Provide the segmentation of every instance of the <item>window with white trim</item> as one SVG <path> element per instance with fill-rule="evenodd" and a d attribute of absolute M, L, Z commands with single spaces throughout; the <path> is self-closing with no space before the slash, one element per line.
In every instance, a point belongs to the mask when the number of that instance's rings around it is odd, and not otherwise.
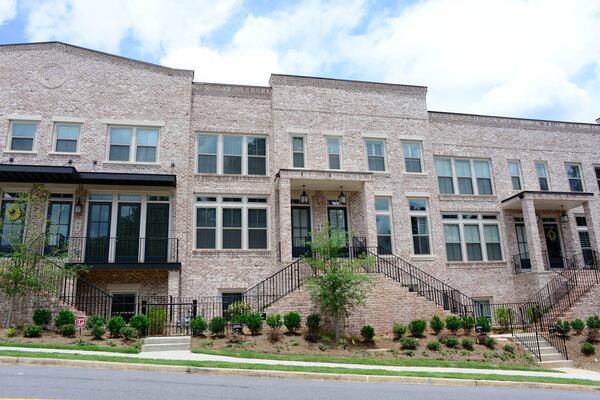
<path fill-rule="evenodd" d="M 517 160 L 512 160 L 508 162 L 509 172 L 511 179 L 512 189 L 515 190 L 520 190 L 522 189 L 521 180 L 521 173 L 520 162 Z"/>
<path fill-rule="evenodd" d="M 268 203 L 266 197 L 259 197 L 228 195 L 224 196 L 208 195 L 196 195 L 196 228 L 195 249 L 268 249 L 269 245 L 268 224 Z"/>
<path fill-rule="evenodd" d="M 55 136 L 54 151 L 58 153 L 77 153 L 79 149 L 79 138 L 81 125 L 72 123 L 55 123 Z"/>
<path fill-rule="evenodd" d="M 444 213 L 442 216 L 447 257 L 448 261 L 502 261 L 502 254 L 499 226 L 497 215 L 479 214 L 449 214 Z"/>
<path fill-rule="evenodd" d="M 377 232 L 377 243 L 380 252 L 384 254 L 391 254 L 393 249 L 391 212 L 391 197 L 375 197 L 376 226 Z"/>
<path fill-rule="evenodd" d="M 571 191 L 576 192 L 583 192 L 584 188 L 583 182 L 581 174 L 581 165 L 577 163 L 566 163 L 565 166 L 566 174 L 568 178 L 569 186 Z"/>
<path fill-rule="evenodd" d="M 29 152 L 33 152 L 35 147 L 35 143 L 37 132 L 37 122 L 31 121 L 11 121 L 10 126 L 10 151 Z"/>
<path fill-rule="evenodd" d="M 536 173 L 538 178 L 539 186 L 541 191 L 548 191 L 550 186 L 548 177 L 547 168 L 546 162 L 540 161 L 536 162 L 535 161 Z"/>
<path fill-rule="evenodd" d="M 197 135 L 197 172 L 204 174 L 260 175 L 262 176 L 266 175 L 267 157 L 266 138 L 262 137 L 239 135 L 201 133 Z"/>
<path fill-rule="evenodd" d="M 327 137 L 326 140 L 327 144 L 328 160 L 328 168 L 330 169 L 337 170 L 341 169 L 341 138 L 337 137 Z"/>
<path fill-rule="evenodd" d="M 292 150 L 292 164 L 293 168 L 305 168 L 306 164 L 305 143 L 305 136 L 291 136 Z"/>
<path fill-rule="evenodd" d="M 156 163 L 158 160 L 158 146 L 159 132 L 158 128 L 144 127 L 111 126 L 109 129 L 109 148 L 108 161 L 115 161 L 145 163 Z"/>
<path fill-rule="evenodd" d="M 367 139 L 366 142 L 368 162 L 368 170 L 374 172 L 386 172 L 385 147 L 385 141 L 378 139 Z"/>
<path fill-rule="evenodd" d="M 429 223 L 428 220 L 428 201 L 424 198 L 408 198 L 409 208 L 409 214 L 411 222 L 411 226 L 413 242 L 413 254 L 418 255 L 431 255 Z"/>
<path fill-rule="evenodd" d="M 402 142 L 405 167 L 405 172 L 410 173 L 420 173 L 423 171 L 422 164 L 422 159 L 421 142 Z"/>
<path fill-rule="evenodd" d="M 493 195 L 493 190 L 489 160 L 477 159 L 473 159 L 435 158 L 436 172 L 438 179 L 438 185 L 440 193 L 470 195 Z"/>

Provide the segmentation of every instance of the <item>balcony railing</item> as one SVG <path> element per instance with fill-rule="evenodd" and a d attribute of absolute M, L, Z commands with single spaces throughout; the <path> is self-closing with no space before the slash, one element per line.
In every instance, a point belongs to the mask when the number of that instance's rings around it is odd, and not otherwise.
<path fill-rule="evenodd" d="M 532 271 L 531 270 L 531 260 L 528 252 L 523 252 L 525 253 L 515 254 L 513 257 L 513 262 L 515 269 L 515 273 L 519 273 Z"/>

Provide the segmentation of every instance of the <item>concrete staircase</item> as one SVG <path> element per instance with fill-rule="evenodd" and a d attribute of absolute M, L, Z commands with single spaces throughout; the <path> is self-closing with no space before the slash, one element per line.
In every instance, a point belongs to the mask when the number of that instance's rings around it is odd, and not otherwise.
<path fill-rule="evenodd" d="M 541 356 L 541 361 L 537 363 L 544 368 L 564 368 L 573 367 L 573 360 L 567 360 L 557 349 L 542 336 L 538 334 L 539 348 Z M 514 335 L 514 337 L 518 342 L 525 343 L 530 343 L 534 342 L 535 333 L 519 333 Z M 529 350 L 525 345 L 524 350 Z M 534 354 L 536 358 L 538 357 Z"/>
<path fill-rule="evenodd" d="M 164 337 L 148 337 L 143 340 L 143 343 L 141 348 L 141 352 L 149 352 L 172 351 L 191 351 L 191 336 L 166 336 Z"/>

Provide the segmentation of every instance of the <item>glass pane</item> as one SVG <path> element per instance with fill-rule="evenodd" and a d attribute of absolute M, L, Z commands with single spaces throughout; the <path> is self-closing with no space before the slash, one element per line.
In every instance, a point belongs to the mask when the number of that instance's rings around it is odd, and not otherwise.
<path fill-rule="evenodd" d="M 536 163 L 536 170 L 538 177 L 542 178 L 546 178 L 546 167 L 544 163 Z"/>
<path fill-rule="evenodd" d="M 217 169 L 217 162 L 216 164 L 217 159 L 216 155 L 198 155 L 198 173 L 216 173 Z"/>
<path fill-rule="evenodd" d="M 251 137 L 247 137 L 248 155 L 251 156 L 255 155 L 259 155 L 266 156 L 266 139 L 264 138 Z"/>
<path fill-rule="evenodd" d="M 196 247 L 200 249 L 215 249 L 216 245 L 215 237 L 216 229 L 206 229 L 202 228 L 197 230 L 196 243 Z"/>
<path fill-rule="evenodd" d="M 132 128 L 110 128 L 110 143 L 114 145 L 129 145 L 131 141 Z"/>
<path fill-rule="evenodd" d="M 379 141 L 369 141 L 368 143 L 367 141 L 368 156 L 376 156 L 383 157 L 384 153 L 384 147 L 383 142 Z"/>
<path fill-rule="evenodd" d="M 475 176 L 478 178 L 491 178 L 490 170 L 488 161 L 474 161 Z"/>
<path fill-rule="evenodd" d="M 241 209 L 229 208 L 224 208 L 222 217 L 223 221 L 223 227 L 241 227 Z"/>
<path fill-rule="evenodd" d="M 77 148 L 77 141 L 71 140 L 62 140 L 58 139 L 56 145 L 56 149 L 54 149 L 58 152 L 67 152 L 72 153 L 76 152 Z"/>
<path fill-rule="evenodd" d="M 109 156 L 109 160 L 114 161 L 128 161 L 129 159 L 129 146 L 115 145 L 111 145 L 110 148 Z"/>
<path fill-rule="evenodd" d="M 248 247 L 251 249 L 267 249 L 267 229 L 250 229 L 248 232 Z"/>
<path fill-rule="evenodd" d="M 459 226 L 457 225 L 453 225 L 445 224 L 444 227 L 444 235 L 446 243 L 460 243 L 460 235 Z"/>
<path fill-rule="evenodd" d="M 436 159 L 435 161 L 436 169 L 436 173 L 438 177 L 452 177 L 451 161 L 448 159 Z"/>
<path fill-rule="evenodd" d="M 458 178 L 458 182 L 459 192 L 461 194 L 474 194 L 473 190 L 472 179 L 470 178 Z"/>
<path fill-rule="evenodd" d="M 476 225 L 465 225 L 464 228 L 465 242 L 468 243 L 479 243 L 480 241 L 479 231 L 479 227 Z"/>
<path fill-rule="evenodd" d="M 440 193 L 445 193 L 450 194 L 454 193 L 452 177 L 439 177 L 438 179 L 439 189 Z"/>
<path fill-rule="evenodd" d="M 242 156 L 223 156 L 223 173 L 228 174 L 241 174 L 242 160 Z"/>
<path fill-rule="evenodd" d="M 242 152 L 242 137 L 238 136 L 223 136 L 223 151 L 224 155 L 236 155 L 241 156 Z"/>
<path fill-rule="evenodd" d="M 487 178 L 477 178 L 478 192 L 479 195 L 488 195 L 492 194 L 491 180 Z"/>
<path fill-rule="evenodd" d="M 303 168 L 304 166 L 304 154 L 302 153 L 294 153 L 293 156 L 293 166 L 297 168 Z"/>
<path fill-rule="evenodd" d="M 417 173 L 422 172 L 420 159 L 410 158 L 412 159 L 406 158 L 405 159 L 405 164 L 406 172 Z"/>
<path fill-rule="evenodd" d="M 419 255 L 426 255 L 430 254 L 429 237 L 427 236 L 414 236 L 413 239 L 413 244 L 414 254 Z"/>
<path fill-rule="evenodd" d="M 260 156 L 252 157 L 254 156 L 248 156 L 248 174 L 253 175 L 266 175 L 266 157 Z"/>
<path fill-rule="evenodd" d="M 11 146 L 11 150 L 22 151 L 32 151 L 33 149 L 33 139 L 21 138 L 13 137 L 12 140 Z"/>
<path fill-rule="evenodd" d="M 447 257 L 448 261 L 462 261 L 462 252 L 461 247 L 459 243 L 447 243 L 446 245 L 446 249 Z"/>
<path fill-rule="evenodd" d="M 411 217 L 411 221 L 412 233 L 414 235 L 427 235 L 428 233 L 428 228 L 427 217 Z"/>
<path fill-rule="evenodd" d="M 241 249 L 241 229 L 223 229 L 223 249 Z"/>
<path fill-rule="evenodd" d="M 368 159 L 369 171 L 385 171 L 385 165 L 384 158 L 382 157 L 369 156 Z"/>
<path fill-rule="evenodd" d="M 197 208 L 197 227 L 216 227 L 216 208 Z"/>
<path fill-rule="evenodd" d="M 198 135 L 198 149 L 199 153 L 204 154 L 217 154 L 217 144 L 218 136 L 214 135 Z"/>
<path fill-rule="evenodd" d="M 471 172 L 470 161 L 468 160 L 456 160 L 455 162 L 455 166 L 456 172 L 458 177 L 471 177 Z"/>
<path fill-rule="evenodd" d="M 79 135 L 80 127 L 79 125 L 64 125 L 61 124 L 57 125 L 57 139 L 77 140 Z"/>
<path fill-rule="evenodd" d="M 12 122 L 12 137 L 29 138 L 33 139 L 35 136 L 37 128 L 37 124 L 34 122 Z"/>
<path fill-rule="evenodd" d="M 482 261 L 483 259 L 481 245 L 478 243 L 467 243 L 467 260 L 470 261 Z"/>
<path fill-rule="evenodd" d="M 327 138 L 328 154 L 333 155 L 333 154 L 338 155 L 340 154 L 340 142 L 339 138 Z"/>
<path fill-rule="evenodd" d="M 300 137 L 295 137 L 292 139 L 293 151 L 294 152 L 300 152 L 300 153 L 304 151 L 304 138 Z"/>
<path fill-rule="evenodd" d="M 512 184 L 512 188 L 515 190 L 519 190 L 521 189 L 520 178 L 517 176 L 515 176 L 511 178 Z"/>
<path fill-rule="evenodd" d="M 391 229 L 390 220 L 389 216 L 380 215 L 376 215 L 376 220 L 377 234 L 380 235 L 382 234 L 387 235 L 391 234 Z"/>
<path fill-rule="evenodd" d="M 158 146 L 158 129 L 137 128 L 137 146 Z"/>
<path fill-rule="evenodd" d="M 378 235 L 377 238 L 378 243 L 379 251 L 384 254 L 391 254 L 392 252 L 392 243 L 391 236 L 385 235 Z"/>
<path fill-rule="evenodd" d="M 248 209 L 248 228 L 267 228 L 267 213 L 266 209 Z"/>
<path fill-rule="evenodd" d="M 329 168 L 332 169 L 340 169 L 340 159 L 339 155 L 335 154 L 330 154 L 329 157 Z"/>
<path fill-rule="evenodd" d="M 404 157 L 407 158 L 413 158 L 420 159 L 420 145 L 416 143 L 403 143 L 403 149 Z"/>
<path fill-rule="evenodd" d="M 569 182 L 571 191 L 577 192 L 581 192 L 583 191 L 583 187 L 581 179 L 569 179 Z"/>
<path fill-rule="evenodd" d="M 545 191 L 549 190 L 548 182 L 546 178 L 539 178 L 540 188 L 540 190 Z"/>
<path fill-rule="evenodd" d="M 514 177 L 519 177 L 520 175 L 519 170 L 519 166 L 517 162 L 509 162 L 509 167 L 510 175 Z"/>
<path fill-rule="evenodd" d="M 409 207 L 410 211 L 426 211 L 427 209 L 427 201 L 424 199 L 409 199 Z"/>
<path fill-rule="evenodd" d="M 146 147 L 138 146 L 137 149 L 136 157 L 136 161 L 141 162 L 155 162 L 156 160 L 156 147 Z"/>
<path fill-rule="evenodd" d="M 390 209 L 390 199 L 387 197 L 375 197 L 375 209 L 378 211 L 389 211 Z"/>
<path fill-rule="evenodd" d="M 502 260 L 501 248 L 499 243 L 490 243 L 486 244 L 487 255 L 488 261 L 495 261 Z"/>
<path fill-rule="evenodd" d="M 492 225 L 484 225 L 484 236 L 486 243 L 496 242 L 500 242 L 498 226 Z"/>
<path fill-rule="evenodd" d="M 567 174 L 569 178 L 580 178 L 580 173 L 579 166 L 577 165 L 572 165 L 572 164 L 566 166 Z"/>

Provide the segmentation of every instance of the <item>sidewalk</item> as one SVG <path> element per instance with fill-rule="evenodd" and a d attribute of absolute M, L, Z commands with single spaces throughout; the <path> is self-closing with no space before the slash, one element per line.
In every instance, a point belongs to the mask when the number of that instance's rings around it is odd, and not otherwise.
<path fill-rule="evenodd" d="M 600 381 L 600 372 L 591 371 L 572 368 L 565 368 L 557 369 L 557 372 L 518 371 L 512 370 L 481 369 L 461 368 L 435 367 L 389 366 L 332 363 L 274 360 L 239 358 L 223 356 L 193 353 L 189 351 L 178 351 L 150 352 L 135 354 L 74 350 L 10 347 L 2 347 L 0 350 L 6 350 L 26 352 L 95 355 L 144 359 L 171 360 L 198 361 L 216 361 L 247 364 L 278 365 L 318 367 L 330 367 L 373 370 L 428 372 L 442 372 L 520 376 L 566 378 Z"/>

